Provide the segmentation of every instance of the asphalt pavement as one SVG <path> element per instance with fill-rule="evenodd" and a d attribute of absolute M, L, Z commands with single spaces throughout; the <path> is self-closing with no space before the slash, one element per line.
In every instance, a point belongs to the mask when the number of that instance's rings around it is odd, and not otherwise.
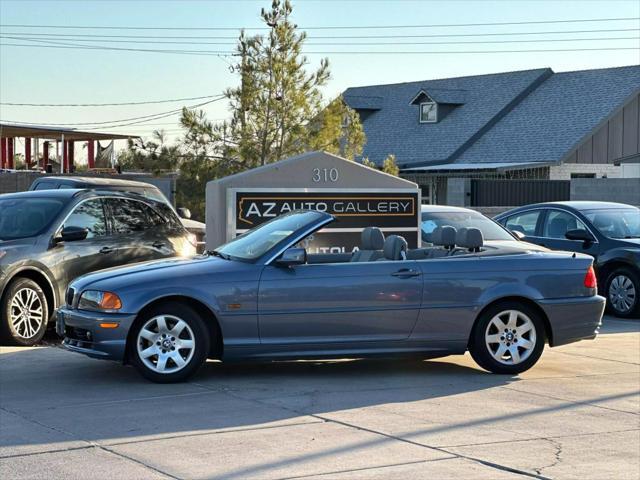
<path fill-rule="evenodd" d="M 29 348 L 0 347 L 0 477 L 4 479 L 277 479 L 524 479 L 528 478 L 589 479 L 640 479 L 640 321 L 606 318 L 602 334 L 595 340 L 546 350 L 537 366 L 518 377 L 492 375 L 479 370 L 468 355 L 427 361 L 335 361 L 229 365 L 210 361 L 190 383 L 157 386 L 144 380 L 130 367 L 92 359 L 52 346 Z"/>

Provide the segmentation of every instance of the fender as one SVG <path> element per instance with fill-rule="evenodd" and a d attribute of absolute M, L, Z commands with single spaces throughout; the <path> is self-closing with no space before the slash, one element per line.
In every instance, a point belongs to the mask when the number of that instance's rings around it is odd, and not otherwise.
<path fill-rule="evenodd" d="M 53 312 L 60 304 L 60 292 L 58 291 L 57 282 L 55 287 L 52 280 L 53 276 L 52 272 L 45 266 L 39 263 L 32 263 L 28 262 L 22 264 L 8 272 L 0 285 L 0 297 L 1 299 L 7 286 L 11 281 L 22 272 L 29 271 L 35 271 L 45 278 L 53 294 L 54 305 L 53 306 Z"/>
<path fill-rule="evenodd" d="M 612 262 L 619 262 L 624 263 L 638 271 L 640 270 L 640 248 L 626 247 L 619 247 L 607 251 L 598 257 L 596 265 L 598 269 L 606 269 L 606 265 Z"/>

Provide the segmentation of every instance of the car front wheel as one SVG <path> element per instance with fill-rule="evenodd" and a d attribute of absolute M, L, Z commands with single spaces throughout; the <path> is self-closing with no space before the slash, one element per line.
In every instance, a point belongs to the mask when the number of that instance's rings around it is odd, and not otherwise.
<path fill-rule="evenodd" d="M 1 320 L 0 325 L 0 331 L 3 341 L 9 344 L 21 346 L 31 346 L 37 344 L 43 337 L 46 331 L 49 315 L 49 311 L 45 293 L 36 282 L 28 278 L 15 278 L 8 286 L 5 294 L 0 305 Z"/>
<path fill-rule="evenodd" d="M 635 272 L 627 268 L 619 268 L 612 272 L 608 277 L 606 281 L 606 288 L 607 304 L 612 313 L 620 317 L 628 317 L 640 315 L 640 278 Z"/>
<path fill-rule="evenodd" d="M 543 322 L 540 314 L 528 306 L 517 302 L 506 302 L 491 307 L 479 317 L 473 331 L 469 347 L 470 353 L 479 366 L 491 372 L 499 374 L 518 374 L 527 370 L 537 362 L 543 352 L 545 341 L 545 334 Z"/>
<path fill-rule="evenodd" d="M 200 366 L 205 362 L 208 355 L 210 342 L 208 331 L 200 315 L 187 305 L 170 303 L 156 307 L 139 319 L 131 338 L 133 343 L 129 349 L 131 362 L 134 366 L 145 378 L 158 383 L 169 383 L 182 381 L 193 375 Z"/>

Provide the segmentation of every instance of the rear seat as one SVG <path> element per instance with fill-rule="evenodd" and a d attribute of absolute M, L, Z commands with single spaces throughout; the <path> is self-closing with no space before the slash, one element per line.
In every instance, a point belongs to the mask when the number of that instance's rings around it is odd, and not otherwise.
<path fill-rule="evenodd" d="M 439 226 L 434 229 L 431 235 L 431 242 L 435 246 L 426 248 L 412 250 L 407 253 L 407 258 L 414 260 L 437 258 L 448 256 L 455 246 L 456 234 L 456 229 L 451 226 Z"/>
<path fill-rule="evenodd" d="M 470 227 L 463 227 L 456 232 L 456 243 L 458 247 L 451 252 L 452 255 L 456 255 L 472 253 L 481 251 L 484 243 L 483 234 L 478 228 Z"/>

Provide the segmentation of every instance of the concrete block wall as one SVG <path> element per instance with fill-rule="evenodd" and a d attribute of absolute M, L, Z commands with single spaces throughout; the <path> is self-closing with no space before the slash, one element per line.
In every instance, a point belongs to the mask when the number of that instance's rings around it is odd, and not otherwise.
<path fill-rule="evenodd" d="M 592 173 L 596 175 L 596 178 L 601 178 L 605 177 L 610 178 L 618 178 L 622 176 L 622 171 L 621 167 L 610 164 L 586 164 L 568 163 L 549 167 L 549 180 L 571 180 L 571 173 Z"/>
<path fill-rule="evenodd" d="M 583 200 L 606 201 L 616 202 L 628 204 L 640 207 L 640 178 L 597 178 L 593 179 L 587 178 L 571 179 L 570 194 L 570 200 Z"/>

